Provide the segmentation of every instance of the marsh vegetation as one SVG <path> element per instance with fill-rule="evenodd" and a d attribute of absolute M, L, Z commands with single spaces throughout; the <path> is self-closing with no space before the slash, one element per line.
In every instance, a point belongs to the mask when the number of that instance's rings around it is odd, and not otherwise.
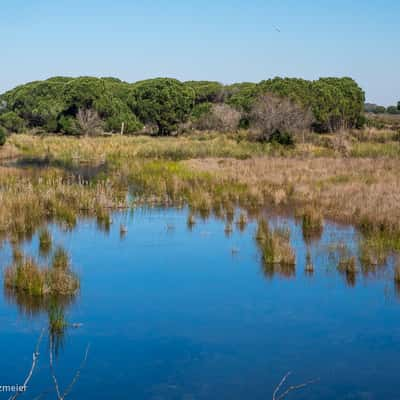
<path fill-rule="evenodd" d="M 0 114 L 0 124 L 20 133 L 10 135 L 0 149 L 0 238 L 3 248 L 10 251 L 10 259 L 3 273 L 5 298 L 27 316 L 46 315 L 52 355 L 67 339 L 70 324 L 67 310 L 74 309 L 81 282 L 64 247 L 59 247 L 60 237 L 84 246 L 79 262 L 96 264 L 90 271 L 91 304 L 97 310 L 97 302 L 106 308 L 112 302 L 119 337 L 138 334 L 141 328 L 124 318 L 134 312 L 134 321 L 147 321 L 146 335 L 155 328 L 164 333 L 166 327 L 158 324 L 160 309 L 154 317 L 150 303 L 169 305 L 175 301 L 180 311 L 189 299 L 187 319 L 210 295 L 212 302 L 204 313 L 210 320 L 222 317 L 209 311 L 227 301 L 231 319 L 251 314 L 243 311 L 253 300 L 244 284 L 249 279 L 258 295 L 272 304 L 275 300 L 261 291 L 246 268 L 256 260 L 258 272 L 281 289 L 279 307 L 285 308 L 285 301 L 297 287 L 299 293 L 308 293 L 308 285 L 318 292 L 317 282 L 345 282 L 347 290 L 365 290 L 357 283 L 376 278 L 382 293 L 400 292 L 400 269 L 398 265 L 400 246 L 400 156 L 399 133 L 394 125 L 377 126 L 368 114 L 366 122 L 359 106 L 363 101 L 363 94 L 352 80 L 322 80 L 311 83 L 289 80 L 272 80 L 257 84 L 224 86 L 208 82 L 148 81 L 133 85 L 111 80 L 69 79 L 60 78 L 20 87 L 6 94 L 9 110 Z M 259 343 L 264 343 L 256 329 L 262 332 L 265 319 L 254 306 L 252 312 L 258 315 L 249 326 Z M 163 261 L 173 267 L 188 266 L 172 281 L 161 265 Z M 173 220 L 162 219 L 153 225 L 147 213 L 176 213 Z M 330 101 L 350 94 L 352 101 L 342 104 L 343 109 L 332 109 Z M 159 277 L 152 268 L 130 271 L 132 260 L 147 267 L 154 262 Z M 224 270 L 228 254 L 230 263 L 243 263 L 243 270 Z M 51 116 L 44 112 L 55 96 L 58 105 Z M 169 241 L 152 252 L 155 237 L 162 242 L 165 234 Z M 155 320 L 147 320 L 144 311 L 133 310 L 139 303 Z M 221 293 L 214 294 L 210 276 L 218 283 Z M 179 259 L 192 247 L 197 250 L 186 259 Z M 153 389 L 156 395 L 169 391 L 170 387 Z M 225 350 L 214 357 L 216 363 L 227 355 Z M 282 343 L 273 336 L 275 326 L 269 326 L 278 349 Z M 312 305 L 304 299 L 300 301 L 305 311 Z M 273 309 L 271 318 L 285 325 Z M 351 294 L 346 292 L 347 307 L 351 308 Z M 288 316 L 298 305 L 294 303 L 286 311 Z M 189 273 L 201 278 L 198 286 Z M 159 306 L 168 317 L 172 310 Z M 334 301 L 323 306 L 333 311 Z M 166 96 L 174 98 L 162 108 Z M 242 329 L 235 319 L 233 331 Z M 104 136 L 103 131 L 124 133 Z M 308 326 L 309 338 L 317 334 Z M 151 290 L 141 287 L 150 281 Z M 217 258 L 207 259 L 212 250 Z M 107 337 L 103 325 L 98 328 Z M 173 242 L 177 235 L 182 242 Z M 234 285 L 243 289 L 239 294 Z"/>

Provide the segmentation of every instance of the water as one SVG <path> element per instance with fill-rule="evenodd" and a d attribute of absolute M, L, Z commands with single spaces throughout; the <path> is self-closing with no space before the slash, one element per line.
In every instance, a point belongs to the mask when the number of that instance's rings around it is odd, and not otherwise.
<path fill-rule="evenodd" d="M 390 258 L 387 267 L 374 274 L 357 274 L 355 283 L 336 271 L 337 255 L 332 244 L 344 241 L 352 252 L 357 252 L 357 234 L 353 228 L 326 223 L 322 237 L 309 244 L 315 268 L 313 276 L 305 274 L 306 245 L 299 226 L 290 217 L 272 218 L 272 224 L 289 225 L 297 259 L 296 275 L 274 274 L 263 266 L 254 237 L 256 224 L 251 221 L 243 232 L 235 229 L 229 237 L 224 232 L 224 222 L 212 218 L 198 222 L 190 231 L 187 226 L 187 210 L 155 209 L 137 211 L 133 214 L 114 214 L 110 232 L 101 231 L 93 220 L 82 220 L 74 231 L 66 232 L 55 226 L 50 226 L 55 243 L 63 245 L 70 252 L 74 268 L 81 278 L 80 295 L 63 305 L 68 322 L 84 324 L 77 328 L 69 327 L 59 341 L 54 367 L 61 391 L 69 385 L 81 363 L 89 343 L 88 359 L 69 397 L 76 399 L 268 399 L 285 373 L 292 370 L 288 384 L 298 384 L 315 378 L 318 382 L 290 394 L 289 399 L 398 399 L 400 395 L 397 366 L 400 347 L 400 303 L 394 287 Z M 22 383 L 30 369 L 33 352 L 42 328 L 48 325 L 47 312 L 26 302 L 4 293 L 0 300 L 0 385 Z M 43 392 L 43 398 L 56 399 L 49 364 L 49 342 L 47 331 L 41 345 L 39 362 L 29 386 L 29 393 L 20 397 L 33 398 Z M 3 269 L 10 261 L 10 249 L 6 244 L 0 251 L 0 264 Z M 37 255 L 39 239 L 23 244 L 26 252 Z M 127 226 L 128 232 L 121 238 L 120 223 Z M 0 392 L 0 399 L 10 396 Z"/>

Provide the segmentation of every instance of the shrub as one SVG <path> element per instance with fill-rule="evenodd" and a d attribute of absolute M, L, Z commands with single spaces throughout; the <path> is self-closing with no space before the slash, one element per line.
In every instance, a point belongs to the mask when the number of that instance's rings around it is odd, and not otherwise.
<path fill-rule="evenodd" d="M 278 130 L 275 130 L 269 137 L 268 142 L 273 143 L 279 144 L 285 146 L 293 146 L 294 144 L 294 139 L 292 134 L 288 132 L 282 132 Z"/>
<path fill-rule="evenodd" d="M 78 135 L 79 133 L 79 129 L 76 118 L 71 116 L 66 116 L 64 115 L 60 117 L 59 122 L 59 130 L 63 133 L 69 135 Z"/>
<path fill-rule="evenodd" d="M 99 115 L 95 110 L 91 109 L 86 109 L 80 108 L 78 111 L 76 119 L 77 119 L 77 124 L 79 133 L 88 136 L 88 135 L 93 136 L 100 134 L 103 130 L 103 124 L 101 119 Z"/>
<path fill-rule="evenodd" d="M 193 89 L 195 93 L 195 103 L 198 104 L 206 102 L 213 103 L 222 102 L 224 98 L 224 87 L 221 83 L 217 82 L 209 81 L 188 81 L 183 84 Z"/>
<path fill-rule="evenodd" d="M 205 130 L 213 130 L 221 132 L 230 132 L 234 131 L 238 129 L 242 114 L 238 111 L 232 107 L 226 104 L 216 104 L 209 107 L 209 112 L 205 112 L 195 121 L 194 126 L 196 129 Z"/>
<path fill-rule="evenodd" d="M 254 83 L 249 83 L 245 82 L 243 83 L 238 83 L 227 86 L 224 88 L 225 93 L 226 103 L 239 110 L 245 112 L 249 112 L 258 92 L 258 85 Z"/>
<path fill-rule="evenodd" d="M 0 126 L 0 146 L 3 146 L 6 142 L 7 135 L 5 129 Z"/>
<path fill-rule="evenodd" d="M 250 116 L 251 126 L 256 133 L 259 140 L 266 141 L 277 141 L 283 143 L 292 144 L 293 140 L 290 134 L 297 134 L 311 127 L 313 119 L 311 110 L 304 107 L 287 98 L 278 97 L 270 93 L 267 93 L 260 96 L 254 104 L 251 111 Z"/>
<path fill-rule="evenodd" d="M 57 120 L 59 115 L 65 108 L 65 104 L 62 95 L 63 87 L 65 83 L 54 78 L 46 81 L 38 81 L 19 86 L 12 90 L 7 92 L 2 96 L 7 105 L 8 110 L 12 111 L 25 121 L 27 126 L 32 127 L 43 127 L 47 130 L 56 130 L 57 126 Z"/>
<path fill-rule="evenodd" d="M 25 121 L 14 112 L 10 111 L 0 115 L 0 125 L 4 126 L 7 129 L 12 132 L 18 133 L 22 132 L 25 128 Z"/>
<path fill-rule="evenodd" d="M 194 90 L 175 79 L 163 78 L 158 78 L 137 83 L 133 87 L 129 102 L 132 110 L 144 124 L 156 124 L 158 128 L 158 135 L 168 135 L 177 130 L 178 124 L 186 122 L 194 105 L 195 95 Z"/>

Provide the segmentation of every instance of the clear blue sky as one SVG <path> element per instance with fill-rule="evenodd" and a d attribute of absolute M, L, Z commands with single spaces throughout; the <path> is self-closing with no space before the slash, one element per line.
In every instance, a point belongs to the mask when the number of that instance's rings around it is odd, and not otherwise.
<path fill-rule="evenodd" d="M 18 84 L 57 75 L 77 76 L 81 75 L 114 76 L 129 81 L 159 76 L 169 76 L 184 80 L 197 79 L 216 80 L 226 83 L 241 81 L 258 81 L 276 76 L 287 76 L 313 79 L 323 76 L 350 76 L 356 79 L 366 92 L 367 100 L 387 105 L 400 100 L 400 0 L 338 0 L 334 1 L 318 0 L 205 0 L 201 1 L 167 0 L 3 0 L 1 6 L 0 36 L 1 40 L 1 61 L 0 88 L 1 92 Z"/>

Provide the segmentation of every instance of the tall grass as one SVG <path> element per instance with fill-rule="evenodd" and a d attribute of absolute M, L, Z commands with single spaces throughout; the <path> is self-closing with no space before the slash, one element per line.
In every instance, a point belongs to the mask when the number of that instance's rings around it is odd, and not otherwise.
<path fill-rule="evenodd" d="M 79 280 L 70 268 L 68 257 L 63 249 L 58 249 L 54 255 L 52 267 L 48 267 L 40 266 L 32 257 L 22 256 L 5 270 L 4 279 L 4 283 L 7 288 L 35 297 L 50 296 L 56 296 L 60 295 L 65 296 L 74 294 L 79 289 Z"/>

